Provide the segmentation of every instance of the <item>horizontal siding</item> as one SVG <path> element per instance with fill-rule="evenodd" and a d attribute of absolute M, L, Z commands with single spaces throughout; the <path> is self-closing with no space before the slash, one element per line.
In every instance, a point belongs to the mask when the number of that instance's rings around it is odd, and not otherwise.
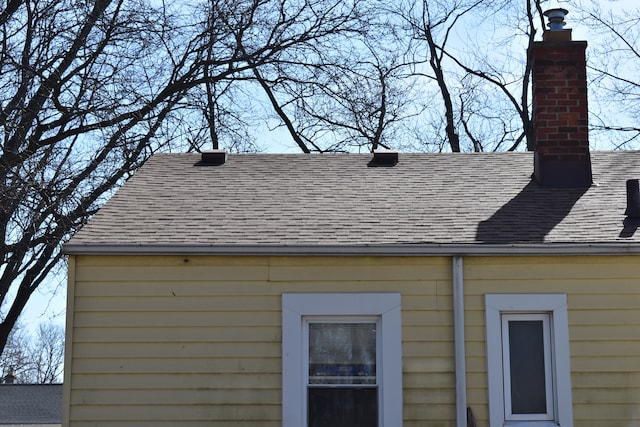
<path fill-rule="evenodd" d="M 92 358 L 76 358 L 73 371 L 78 374 L 99 374 L 106 371 L 132 375 L 137 374 L 150 374 L 169 371 L 173 374 L 208 374 L 215 370 L 230 373 L 236 373 L 259 374 L 265 372 L 277 372 L 280 368 L 279 360 L 257 356 L 253 358 L 246 357 L 241 359 L 222 356 L 216 353 L 215 358 L 201 354 L 196 357 L 191 357 L 189 363 L 185 365 L 183 357 L 152 357 L 136 358 L 132 356 L 117 358 L 107 356 Z"/>
<path fill-rule="evenodd" d="M 488 421 L 486 395 L 486 350 L 484 342 L 484 295 L 488 293 L 566 293 L 568 298 L 574 422 L 576 426 L 593 427 L 597 426 L 624 427 L 640 424 L 640 265 L 637 257 L 508 257 L 464 258 L 467 356 L 468 404 L 472 407 L 479 425 L 486 425 Z"/>
<path fill-rule="evenodd" d="M 234 372 L 211 371 L 205 374 L 197 372 L 191 373 L 156 372 L 148 374 L 129 374 L 105 370 L 99 373 L 72 375 L 73 386 L 72 393 L 79 391 L 83 393 L 87 390 L 92 390 L 100 392 L 104 390 L 137 390 L 162 389 L 173 390 L 176 394 L 186 389 L 222 389 L 253 389 L 262 390 L 269 394 L 278 389 L 279 395 L 281 372 L 270 373 L 264 372 L 258 375 L 251 373 L 244 375 L 238 375 Z M 208 402 L 214 406 L 218 403 L 212 400 Z M 135 400 L 128 403 L 136 404 Z"/>
<path fill-rule="evenodd" d="M 112 405 L 86 405 L 71 407 L 71 420 L 85 420 L 90 421 L 94 419 L 114 421 L 174 421 L 176 425 L 190 425 L 192 421 L 215 420 L 216 426 L 225 423 L 237 425 L 238 420 L 253 423 L 267 421 L 276 421 L 280 419 L 280 405 L 267 405 L 253 404 L 250 411 L 246 411 L 248 405 L 240 405 L 231 403 L 214 405 L 207 401 L 201 404 L 190 403 L 181 405 L 175 404 L 159 405 L 154 403 L 152 412 L 147 404 L 136 404 L 130 402 L 126 405 L 119 405 L 115 412 Z"/>
<path fill-rule="evenodd" d="M 230 309 L 225 312 L 170 312 L 164 313 L 158 310 L 155 317 L 147 312 L 129 312 L 125 313 L 121 311 L 113 312 L 100 311 L 96 312 L 75 312 L 75 324 L 79 327 L 118 327 L 122 328 L 133 327 L 181 327 L 185 328 L 196 327 L 204 327 L 214 325 L 246 326 L 259 325 L 279 326 L 281 321 L 280 311 L 272 310 L 261 312 L 249 312 L 238 306 L 237 311 Z M 149 298 L 147 304 L 152 305 L 153 301 Z"/>
<path fill-rule="evenodd" d="M 423 412 L 449 425 L 454 413 L 454 381 L 452 355 L 450 260 L 443 258 L 381 258 L 199 257 L 77 257 L 75 282 L 70 427 L 123 425 L 141 427 L 155 423 L 168 422 L 173 426 L 281 425 L 281 294 L 287 292 L 401 292 L 403 296 L 405 412 L 406 426 L 424 425 Z"/>
<path fill-rule="evenodd" d="M 212 335 L 209 342 L 190 342 L 186 341 L 174 343 L 79 343 L 74 344 L 74 357 L 81 358 L 109 357 L 119 359 L 127 357 L 148 359 L 153 358 L 172 358 L 179 357 L 186 359 L 201 357 L 236 357 L 240 355 L 252 354 L 252 350 L 257 346 L 261 346 L 259 356 L 281 358 L 281 347 L 279 342 L 273 341 L 249 341 L 235 342 L 213 341 L 216 337 Z"/>
<path fill-rule="evenodd" d="M 205 342 L 212 336 L 212 331 L 221 340 L 228 342 L 236 342 L 249 340 L 256 341 L 264 338 L 265 334 L 273 332 L 267 323 L 247 329 L 242 326 L 223 325 L 219 326 L 212 325 L 181 327 L 173 326 L 154 326 L 150 327 L 140 326 L 133 326 L 124 328 L 103 326 L 97 327 L 77 327 L 74 332 L 74 339 L 76 343 L 99 343 L 138 342 L 192 342 Z M 273 337 L 280 341 L 281 334 L 279 333 Z"/>
<path fill-rule="evenodd" d="M 159 312 L 163 313 L 172 312 L 212 312 L 237 311 L 240 307 L 242 311 L 253 311 L 273 304 L 274 296 L 253 296 L 249 298 L 245 295 L 221 296 L 180 296 L 176 295 L 170 296 L 163 295 L 155 297 L 151 306 L 146 299 L 126 297 L 86 297 L 77 301 L 76 308 L 77 312 L 152 312 Z"/>
<path fill-rule="evenodd" d="M 183 405 L 194 404 L 198 405 L 209 404 L 213 400 L 221 404 L 241 404 L 280 405 L 280 395 L 275 393 L 271 394 L 264 393 L 259 389 L 244 388 L 228 389 L 218 389 L 210 387 L 197 389 L 184 389 L 177 393 L 172 389 L 115 389 L 99 391 L 91 390 L 85 390 L 73 394 L 72 399 L 74 403 L 82 403 L 92 405 L 126 405 L 135 400 L 140 405 L 146 404 L 151 405 Z"/>
<path fill-rule="evenodd" d="M 75 281 L 71 370 L 67 375 L 70 389 L 70 427 L 225 426 L 281 426 L 281 293 L 286 292 L 398 292 L 402 293 L 404 415 L 405 427 L 435 427 L 455 425 L 455 386 L 451 291 L 451 260 L 447 258 L 393 257 L 158 257 L 75 256 Z M 484 295 L 488 293 L 567 293 L 568 301 L 575 426 L 624 427 L 640 423 L 640 265 L 635 257 L 593 257 L 470 257 L 464 259 L 466 361 L 467 367 L 467 400 L 480 426 L 488 425 Z"/>

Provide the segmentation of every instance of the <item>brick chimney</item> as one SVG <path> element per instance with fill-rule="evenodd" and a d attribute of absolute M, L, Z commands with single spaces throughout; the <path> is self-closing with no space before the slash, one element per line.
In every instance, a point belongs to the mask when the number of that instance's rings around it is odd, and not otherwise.
<path fill-rule="evenodd" d="M 592 183 L 592 179 L 588 135 L 588 114 L 585 52 L 587 41 L 572 41 L 571 29 L 563 29 L 565 16 L 568 12 L 563 9 L 553 9 L 543 13 L 549 20 L 549 30 L 545 30 L 542 42 L 535 42 L 529 52 L 532 66 L 532 121 L 534 140 L 534 178 L 541 186 L 560 187 L 589 187 Z"/>
<path fill-rule="evenodd" d="M 3 378 L 2 379 L 2 383 L 7 384 L 13 384 L 16 382 L 16 378 L 15 373 L 13 369 L 13 367 L 12 366 L 9 370 L 9 371 L 5 377 Z"/>

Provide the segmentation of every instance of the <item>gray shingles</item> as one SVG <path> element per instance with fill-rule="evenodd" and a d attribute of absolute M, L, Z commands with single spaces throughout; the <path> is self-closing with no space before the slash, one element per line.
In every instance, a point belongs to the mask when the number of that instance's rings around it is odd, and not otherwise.
<path fill-rule="evenodd" d="M 622 236 L 625 205 L 625 180 L 640 177 L 640 152 L 594 152 L 592 156 L 595 185 L 587 189 L 556 189 L 540 187 L 530 180 L 533 161 L 531 153 L 401 154 L 396 167 L 366 167 L 371 156 L 366 154 L 305 155 L 301 154 L 232 154 L 223 166 L 193 166 L 200 158 L 195 154 L 159 154 L 146 164 L 71 241 L 71 245 L 122 244 L 160 245 L 261 245 L 468 244 L 557 243 L 627 243 L 640 241 L 640 235 Z"/>
<path fill-rule="evenodd" d="M 60 424 L 62 417 L 62 384 L 4 384 L 0 386 L 0 425 L 7 424 Z"/>

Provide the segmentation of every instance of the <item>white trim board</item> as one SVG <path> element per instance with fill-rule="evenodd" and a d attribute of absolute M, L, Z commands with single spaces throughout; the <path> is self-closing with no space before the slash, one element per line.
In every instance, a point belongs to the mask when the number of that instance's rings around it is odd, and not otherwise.
<path fill-rule="evenodd" d="M 485 299 L 487 362 L 488 387 L 489 391 L 489 409 L 490 427 L 522 426 L 522 422 L 510 422 L 506 420 L 505 410 L 502 343 L 502 314 L 519 313 L 550 313 L 551 335 L 554 401 L 555 412 L 553 421 L 531 421 L 526 423 L 527 426 L 536 427 L 550 426 L 573 427 L 573 422 L 568 322 L 567 305 L 567 298 L 565 294 L 486 294 Z"/>
<path fill-rule="evenodd" d="M 282 348 L 282 391 L 283 427 L 300 427 L 306 425 L 304 414 L 305 397 L 303 363 L 304 351 L 302 343 L 304 342 L 304 316 L 376 316 L 380 318 L 381 331 L 380 336 L 382 348 L 380 378 L 382 384 L 381 393 L 381 418 L 380 427 L 401 427 L 403 422 L 402 385 L 401 295 L 397 293 L 293 293 L 282 295 L 282 323 L 283 327 Z"/>

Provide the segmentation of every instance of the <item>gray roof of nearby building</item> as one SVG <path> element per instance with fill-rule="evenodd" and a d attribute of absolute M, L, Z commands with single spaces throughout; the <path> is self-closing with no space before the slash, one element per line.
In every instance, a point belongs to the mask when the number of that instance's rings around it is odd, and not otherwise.
<path fill-rule="evenodd" d="M 640 252 L 640 234 L 632 227 L 624 226 L 626 199 L 626 179 L 640 178 L 640 152 L 592 152 L 593 184 L 590 188 L 545 188 L 532 181 L 533 153 L 399 154 L 399 163 L 393 167 L 367 167 L 372 154 L 231 154 L 223 166 L 195 166 L 200 159 L 199 154 L 157 154 L 118 191 L 83 229 L 78 232 L 65 247 L 66 253 L 267 253 L 303 253 L 330 252 L 467 252 L 544 251 L 575 252 L 575 248 L 595 252 Z"/>
<path fill-rule="evenodd" d="M 43 425 L 60 424 L 62 417 L 62 402 L 63 388 L 62 384 L 2 384 L 0 387 L 0 425 Z"/>

